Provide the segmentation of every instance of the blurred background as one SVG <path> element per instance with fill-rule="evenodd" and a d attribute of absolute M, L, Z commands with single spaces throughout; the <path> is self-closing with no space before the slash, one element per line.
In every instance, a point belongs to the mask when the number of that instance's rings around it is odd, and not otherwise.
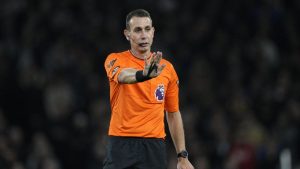
<path fill-rule="evenodd" d="M 126 50 L 130 47 L 123 35 L 126 13 L 137 8 L 144 8 L 150 12 L 156 29 L 153 50 L 161 50 L 166 58 L 172 62 L 178 73 L 180 80 L 180 103 L 185 127 L 187 147 L 190 153 L 190 159 L 197 169 L 300 169 L 300 79 L 300 61 L 299 22 L 300 0 L 249 0 L 245 1 L 233 0 L 211 0 L 207 1 L 187 0 L 145 0 L 141 1 L 127 0 L 120 1 L 114 0 L 105 1 L 87 0 L 1 0 L 0 9 L 0 169 L 102 169 L 108 123 L 110 118 L 109 88 L 103 64 L 108 53 Z M 176 154 L 169 135 L 167 139 L 168 145 L 169 169 L 176 169 Z"/>

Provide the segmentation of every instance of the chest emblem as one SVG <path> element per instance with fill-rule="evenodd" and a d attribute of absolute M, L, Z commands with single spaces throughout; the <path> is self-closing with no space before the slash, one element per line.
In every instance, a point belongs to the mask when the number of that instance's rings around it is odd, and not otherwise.
<path fill-rule="evenodd" d="M 156 89 L 155 92 L 155 97 L 157 101 L 163 101 L 164 99 L 164 90 L 165 92 L 164 85 L 163 84 L 159 84 Z"/>

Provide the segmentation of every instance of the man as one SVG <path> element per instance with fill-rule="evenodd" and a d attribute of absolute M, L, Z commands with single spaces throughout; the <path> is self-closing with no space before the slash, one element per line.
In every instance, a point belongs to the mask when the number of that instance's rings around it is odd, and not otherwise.
<path fill-rule="evenodd" d="M 104 169 L 166 169 L 167 165 L 166 152 L 164 122 L 164 111 L 166 111 L 168 125 L 177 153 L 178 162 L 177 169 L 194 169 L 189 160 L 185 145 L 184 133 L 181 115 L 179 110 L 178 87 L 178 77 L 171 63 L 162 58 L 162 52 L 151 52 L 151 47 L 154 35 L 154 28 L 152 25 L 152 20 L 149 13 L 142 9 L 137 9 L 129 13 L 126 18 L 126 28 L 124 31 L 125 38 L 130 42 L 131 49 L 120 53 L 113 53 L 108 56 L 104 64 L 110 85 L 111 119 L 109 129 L 109 137 L 107 149 L 107 155 L 104 164 Z"/>

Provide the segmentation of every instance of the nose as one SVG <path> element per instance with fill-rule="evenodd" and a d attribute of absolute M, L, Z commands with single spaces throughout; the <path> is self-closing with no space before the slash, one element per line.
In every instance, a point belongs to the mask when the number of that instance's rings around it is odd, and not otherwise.
<path fill-rule="evenodd" d="M 142 39 L 146 38 L 147 34 L 145 30 L 144 30 L 142 31 L 141 32 L 141 37 Z"/>

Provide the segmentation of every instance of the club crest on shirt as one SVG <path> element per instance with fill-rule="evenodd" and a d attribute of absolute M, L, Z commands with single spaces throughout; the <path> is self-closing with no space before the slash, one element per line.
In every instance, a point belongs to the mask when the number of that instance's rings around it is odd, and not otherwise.
<path fill-rule="evenodd" d="M 155 92 L 155 97 L 157 101 L 163 101 L 164 99 L 164 89 L 165 91 L 164 86 L 163 84 L 159 84 L 156 89 Z"/>

